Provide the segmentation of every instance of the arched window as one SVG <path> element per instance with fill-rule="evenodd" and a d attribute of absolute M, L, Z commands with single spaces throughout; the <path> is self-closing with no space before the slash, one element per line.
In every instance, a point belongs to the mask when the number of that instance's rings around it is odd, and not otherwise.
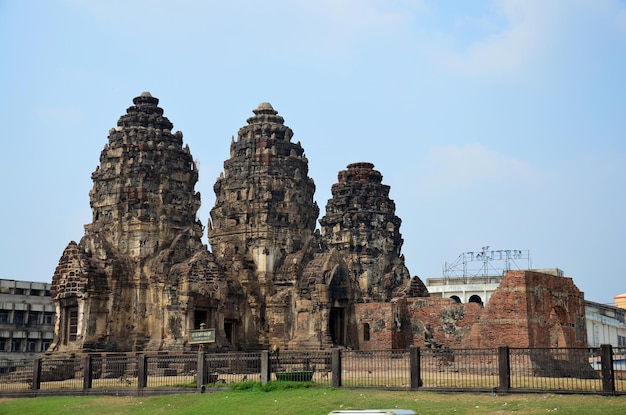
<path fill-rule="evenodd" d="M 449 298 L 453 299 L 456 303 L 460 304 L 461 303 L 461 299 L 458 296 L 454 295 Z"/>
<path fill-rule="evenodd" d="M 469 302 L 472 302 L 480 304 L 482 307 L 483 303 L 483 302 L 480 296 L 476 295 L 472 295 L 469 299 Z"/>

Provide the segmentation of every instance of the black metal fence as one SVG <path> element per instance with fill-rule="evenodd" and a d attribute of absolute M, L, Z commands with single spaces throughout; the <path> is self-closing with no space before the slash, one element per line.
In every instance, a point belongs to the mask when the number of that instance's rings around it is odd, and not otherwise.
<path fill-rule="evenodd" d="M 349 351 L 341 353 L 341 386 L 350 387 L 400 388 L 408 388 L 410 385 L 410 365 L 409 350 L 385 350 L 381 351 Z"/>
<path fill-rule="evenodd" d="M 563 391 L 572 390 L 588 392 L 598 392 L 603 390 L 603 381 L 600 368 L 594 370 L 594 361 L 600 362 L 601 358 L 598 354 L 599 350 L 591 348 L 576 348 L 564 349 L 547 348 L 543 349 L 510 349 L 511 382 L 510 387 L 517 390 L 530 390 Z"/>
<path fill-rule="evenodd" d="M 217 385 L 251 381 L 260 381 L 261 365 L 261 352 L 241 352 L 237 353 L 204 354 L 204 358 L 206 371 L 206 375 L 204 384 L 213 384 Z"/>
<path fill-rule="evenodd" d="M 271 380 L 271 374 L 274 374 L 274 380 L 297 381 L 312 381 L 321 385 L 330 386 L 332 379 L 332 352 L 328 350 L 324 351 L 282 351 L 273 353 L 269 355 L 269 372 L 266 379 Z"/>
<path fill-rule="evenodd" d="M 626 394 L 626 347 L 619 347 L 612 350 L 612 357 L 615 381 L 615 389 L 616 393 Z"/>
<path fill-rule="evenodd" d="M 421 383 L 424 388 L 433 389 L 490 391 L 500 386 L 499 369 L 499 360 L 498 349 L 428 349 L 420 352 Z"/>
<path fill-rule="evenodd" d="M 294 381 L 309 381 L 321 386 L 360 388 L 386 388 L 390 389 L 456 391 L 589 393 L 610 395 L 626 393 L 626 348 L 616 348 L 607 345 L 597 348 L 513 348 L 503 347 L 496 349 L 424 349 L 361 351 L 335 349 L 324 351 L 281 351 L 273 354 L 268 351 L 220 353 L 94 354 L 62 359 L 46 357 L 32 361 L 0 361 L 0 396 L 18 396 L 48 394 L 144 394 L 194 392 L 236 383 L 251 381 L 264 383 L 277 380 Z"/>

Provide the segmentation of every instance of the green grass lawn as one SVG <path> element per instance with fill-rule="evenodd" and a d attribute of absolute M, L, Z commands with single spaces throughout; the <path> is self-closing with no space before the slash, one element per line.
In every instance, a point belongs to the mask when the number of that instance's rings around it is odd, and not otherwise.
<path fill-rule="evenodd" d="M 69 415 L 88 414 L 240 414 L 252 415 L 271 414 L 299 414 L 324 415 L 333 410 L 348 409 L 396 408 L 413 410 L 420 415 L 439 414 L 547 414 L 609 414 L 622 415 L 626 413 L 626 396 L 616 397 L 606 397 L 591 395 L 517 394 L 498 396 L 487 394 L 454 393 L 450 394 L 422 392 L 312 388 L 280 389 L 267 392 L 256 389 L 244 390 L 226 389 L 220 392 L 200 394 L 166 395 L 147 397 L 113 397 L 109 396 L 8 398 L 0 399 L 0 414 L 65 414 Z"/>

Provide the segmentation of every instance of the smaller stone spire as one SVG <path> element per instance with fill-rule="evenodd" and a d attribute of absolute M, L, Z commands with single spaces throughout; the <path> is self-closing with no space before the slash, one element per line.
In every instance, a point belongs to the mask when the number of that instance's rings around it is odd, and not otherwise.
<path fill-rule="evenodd" d="M 264 126 L 268 126 L 272 124 L 276 124 L 275 129 L 289 131 L 286 135 L 290 138 L 293 134 L 289 128 L 284 125 L 284 118 L 277 113 L 279 112 L 275 110 L 269 102 L 261 102 L 253 112 L 255 115 L 247 119 L 247 123 L 251 126 L 256 126 L 255 131 Z"/>
<path fill-rule="evenodd" d="M 134 98 L 133 101 L 134 104 L 139 107 L 144 105 L 157 106 L 159 102 L 159 99 L 152 96 L 150 92 L 145 91 L 143 92 L 142 92 L 140 96 Z M 162 109 L 161 112 L 162 114 Z"/>
<path fill-rule="evenodd" d="M 359 182 L 382 183 L 382 174 L 378 171 L 374 169 L 374 164 L 369 162 L 355 162 L 357 163 L 352 163 L 347 166 L 347 170 L 340 171 L 338 174 L 338 182 L 341 183 Z"/>
<path fill-rule="evenodd" d="M 277 111 L 274 110 L 272 106 L 269 102 L 263 102 L 259 104 L 257 109 L 252 111 L 256 114 L 259 112 L 261 112 L 263 110 L 267 110 L 271 111 L 275 114 L 277 114 Z"/>

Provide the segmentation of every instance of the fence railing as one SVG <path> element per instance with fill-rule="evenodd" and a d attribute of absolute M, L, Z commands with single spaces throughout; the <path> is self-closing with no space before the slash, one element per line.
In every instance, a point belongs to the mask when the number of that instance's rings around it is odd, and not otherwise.
<path fill-rule="evenodd" d="M 441 389 L 451 390 L 456 389 L 465 390 L 463 389 L 484 390 L 489 391 L 499 387 L 499 360 L 498 349 L 427 349 L 420 352 L 421 383 L 424 388 Z"/>
<path fill-rule="evenodd" d="M 597 353 L 598 349 L 588 348 L 576 348 L 564 349 L 547 348 L 543 349 L 510 349 L 511 388 L 521 390 L 538 390 L 561 391 L 572 390 L 590 392 L 603 391 L 603 385 L 600 370 L 594 369 L 594 361 L 600 362 L 601 357 Z"/>
<path fill-rule="evenodd" d="M 279 380 L 313 382 L 318 385 L 335 387 L 442 390 L 455 391 L 528 392 L 592 393 L 609 395 L 626 393 L 626 348 L 612 348 L 609 344 L 596 348 L 515 348 L 501 347 L 497 349 L 423 349 L 363 351 L 346 350 L 304 351 L 205 353 L 88 354 L 65 359 L 45 357 L 31 361 L 0 361 L 0 396 L 50 394 L 74 394 L 97 393 L 138 394 L 176 392 L 195 392 L 230 384 L 251 381 L 264 383 Z"/>
<path fill-rule="evenodd" d="M 613 364 L 615 383 L 615 389 L 616 393 L 626 394 L 626 346 L 624 347 L 613 348 L 612 353 Z"/>

